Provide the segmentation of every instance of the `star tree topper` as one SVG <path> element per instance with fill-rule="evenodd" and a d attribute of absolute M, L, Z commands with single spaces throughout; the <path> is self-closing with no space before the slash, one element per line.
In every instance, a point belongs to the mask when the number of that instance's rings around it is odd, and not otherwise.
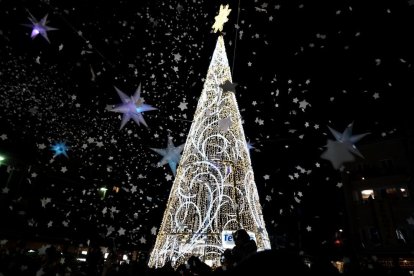
<path fill-rule="evenodd" d="M 162 160 L 158 163 L 158 166 L 162 166 L 168 163 L 174 175 L 176 175 L 176 168 L 180 160 L 181 156 L 181 152 L 183 151 L 184 147 L 185 144 L 175 147 L 172 140 L 172 137 L 168 137 L 168 139 L 167 148 L 162 149 L 154 148 L 150 148 L 150 149 L 163 156 Z"/>
<path fill-rule="evenodd" d="M 49 44 L 50 42 L 50 41 L 47 35 L 48 30 L 49 31 L 57 30 L 59 29 L 55 28 L 45 25 L 48 23 L 47 20 L 48 15 L 47 14 L 39 21 L 32 15 L 28 18 L 31 22 L 31 24 L 24 24 L 22 25 L 28 27 L 32 28 L 31 36 L 32 40 L 40 34 Z"/>
<path fill-rule="evenodd" d="M 223 30 L 223 26 L 228 20 L 228 18 L 227 18 L 231 11 L 231 9 L 229 9 L 229 5 L 223 6 L 224 5 L 220 5 L 220 8 L 219 13 L 215 18 L 215 22 L 212 27 L 215 33 L 218 31 L 222 32 L 221 31 Z"/>
<path fill-rule="evenodd" d="M 114 112 L 123 113 L 123 116 L 120 129 L 122 129 L 125 125 L 131 118 L 139 125 L 142 123 L 144 126 L 148 127 L 143 117 L 142 113 L 147 111 L 158 110 L 150 105 L 144 103 L 144 99 L 140 97 L 141 89 L 141 83 L 133 96 L 128 96 L 116 87 L 114 87 L 122 101 L 122 104 L 119 105 L 111 110 L 110 111 Z"/>

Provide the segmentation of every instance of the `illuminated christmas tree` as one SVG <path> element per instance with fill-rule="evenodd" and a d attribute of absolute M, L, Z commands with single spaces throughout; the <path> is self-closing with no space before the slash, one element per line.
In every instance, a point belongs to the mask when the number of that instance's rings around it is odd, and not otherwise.
<path fill-rule="evenodd" d="M 192 255 L 198 256 L 209 265 L 219 265 L 220 255 L 227 248 L 232 247 L 231 233 L 240 228 L 245 229 L 256 242 L 259 250 L 270 249 L 270 244 L 264 222 L 248 149 L 236 100 L 223 38 L 220 34 L 217 42 L 202 93 L 197 106 L 193 120 L 176 174 L 165 212 L 149 262 L 149 267 L 162 267 L 166 261 L 171 261 L 175 267 L 184 262 Z M 222 24 L 227 21 L 218 15 L 213 29 L 222 30 L 216 24 L 220 19 Z M 221 7 L 220 14 L 226 10 Z"/>

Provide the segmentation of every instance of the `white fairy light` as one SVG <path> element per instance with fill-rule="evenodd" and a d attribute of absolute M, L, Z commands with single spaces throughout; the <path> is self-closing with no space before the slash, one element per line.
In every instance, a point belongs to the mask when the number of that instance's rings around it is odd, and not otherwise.
<path fill-rule="evenodd" d="M 159 232 L 149 262 L 149 267 L 161 267 L 170 259 L 175 267 L 184 262 L 193 254 L 213 264 L 219 264 L 220 256 L 225 249 L 222 243 L 222 234 L 242 228 L 254 234 L 259 250 L 270 249 L 270 244 L 264 222 L 247 145 L 234 92 L 223 90 L 222 84 L 228 81 L 232 82 L 230 70 L 225 49 L 223 37 L 219 36 L 201 96 L 198 103 L 172 188 Z M 224 130 L 219 125 L 219 121 L 225 118 L 230 118 L 231 122 L 230 126 Z"/>

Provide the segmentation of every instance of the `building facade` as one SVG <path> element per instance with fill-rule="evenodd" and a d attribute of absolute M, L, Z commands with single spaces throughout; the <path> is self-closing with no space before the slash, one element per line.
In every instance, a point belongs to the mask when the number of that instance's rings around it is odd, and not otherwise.
<path fill-rule="evenodd" d="M 377 256 L 387 267 L 398 260 L 401 266 L 414 268 L 414 260 L 412 253 L 414 246 L 414 220 L 412 148 L 413 148 L 412 140 L 406 137 L 366 144 L 358 147 L 365 158 L 349 164 L 343 174 L 346 207 L 349 225 L 348 234 L 348 245 L 357 256 Z"/>

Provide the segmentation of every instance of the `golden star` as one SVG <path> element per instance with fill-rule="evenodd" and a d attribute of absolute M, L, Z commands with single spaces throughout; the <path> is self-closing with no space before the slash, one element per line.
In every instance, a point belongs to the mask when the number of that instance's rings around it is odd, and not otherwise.
<path fill-rule="evenodd" d="M 220 33 L 223 29 L 223 24 L 227 22 L 228 20 L 228 16 L 231 11 L 232 10 L 227 8 L 229 8 L 229 5 L 223 6 L 224 5 L 220 5 L 220 9 L 219 13 L 215 18 L 215 22 L 213 26 L 211 27 L 214 29 L 214 33 L 217 33 L 215 32 L 220 31 Z"/>

